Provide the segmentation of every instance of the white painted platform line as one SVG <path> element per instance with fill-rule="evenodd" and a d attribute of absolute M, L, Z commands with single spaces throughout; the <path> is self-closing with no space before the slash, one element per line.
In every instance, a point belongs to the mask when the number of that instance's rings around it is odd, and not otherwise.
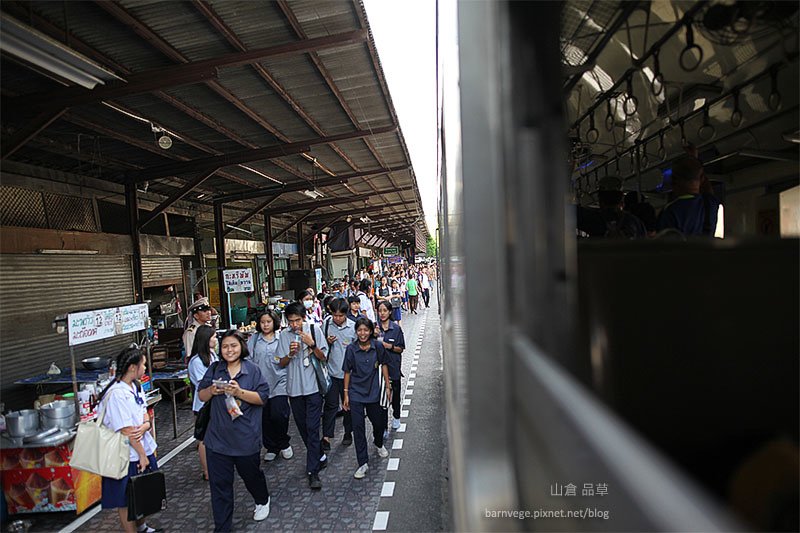
<path fill-rule="evenodd" d="M 397 471 L 399 468 L 400 459 L 398 458 L 392 458 L 388 460 L 387 470 L 392 471 Z"/>
<path fill-rule="evenodd" d="M 77 519 L 69 524 L 59 531 L 59 533 L 71 533 L 87 522 L 101 511 L 101 505 L 99 505 L 88 511 Z M 170 460 L 196 441 L 193 436 L 191 436 L 162 458 L 158 458 L 158 463 L 159 469 L 163 468 Z"/>
<path fill-rule="evenodd" d="M 411 398 L 407 398 L 403 400 L 403 405 L 411 405 Z"/>
<path fill-rule="evenodd" d="M 413 387 L 415 383 L 415 381 L 414 380 L 410 380 L 408 381 L 407 382 L 407 387 Z"/>
<path fill-rule="evenodd" d="M 406 395 L 413 395 L 413 389 L 408 389 L 407 387 L 406 391 Z M 411 383 L 409 383 L 406 387 L 411 386 Z"/>
<path fill-rule="evenodd" d="M 407 418 L 409 415 L 409 411 L 407 410 L 401 410 L 401 418 Z"/>
<path fill-rule="evenodd" d="M 403 445 L 403 439 L 399 439 L 395 438 L 393 441 L 392 448 L 394 450 L 398 450 L 402 449 Z"/>
<path fill-rule="evenodd" d="M 416 373 L 414 372 L 412 372 L 409 377 L 409 379 L 415 379 L 416 377 Z"/>
<path fill-rule="evenodd" d="M 397 431 L 398 433 L 402 433 L 406 431 L 406 427 L 407 427 L 405 423 L 401 423 L 401 424 Z"/>
<path fill-rule="evenodd" d="M 382 497 L 392 497 L 394 492 L 395 486 L 395 482 L 384 482 L 382 487 L 381 496 Z"/>
<path fill-rule="evenodd" d="M 418 369 L 418 365 L 412 365 L 411 369 L 412 371 L 416 371 Z"/>
<path fill-rule="evenodd" d="M 387 511 L 377 511 L 375 517 L 372 530 L 375 531 L 385 531 L 387 528 L 389 516 L 390 513 Z"/>

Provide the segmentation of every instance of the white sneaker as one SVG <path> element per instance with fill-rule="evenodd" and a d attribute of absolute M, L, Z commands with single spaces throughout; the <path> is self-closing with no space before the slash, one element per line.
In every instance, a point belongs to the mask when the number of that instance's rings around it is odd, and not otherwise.
<path fill-rule="evenodd" d="M 261 521 L 265 519 L 269 516 L 270 510 L 270 501 L 269 498 L 267 503 L 263 505 L 256 505 L 253 517 L 254 521 Z"/>
<path fill-rule="evenodd" d="M 378 455 L 383 458 L 385 458 L 389 456 L 389 451 L 384 447 L 386 446 L 382 446 L 378 448 Z"/>
<path fill-rule="evenodd" d="M 291 446 L 290 446 L 285 449 L 281 450 L 281 456 L 285 459 L 291 459 L 293 456 L 293 450 Z"/>
<path fill-rule="evenodd" d="M 355 471 L 354 476 L 354 478 L 359 479 L 360 479 L 364 478 L 369 468 L 367 463 L 366 463 L 362 465 Z"/>
<path fill-rule="evenodd" d="M 274 453 L 268 452 L 265 456 L 264 460 L 268 462 L 270 462 L 276 459 L 276 454 Z"/>
<path fill-rule="evenodd" d="M 398 430 L 399 429 L 401 424 L 400 419 L 394 418 L 392 423 L 392 427 L 394 430 Z"/>

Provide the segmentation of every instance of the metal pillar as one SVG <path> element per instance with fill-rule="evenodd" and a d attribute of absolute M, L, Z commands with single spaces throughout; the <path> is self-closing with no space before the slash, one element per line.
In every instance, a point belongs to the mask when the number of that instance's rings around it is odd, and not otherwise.
<path fill-rule="evenodd" d="M 143 286 L 142 265 L 138 209 L 138 201 L 136 188 L 136 184 L 128 181 L 125 185 L 125 193 L 126 205 L 128 212 L 128 219 L 132 244 L 132 258 L 134 294 L 134 301 L 139 302 L 143 301 Z"/>
<path fill-rule="evenodd" d="M 267 269 L 268 275 L 268 285 L 269 295 L 272 296 L 275 294 L 274 269 L 274 264 L 273 249 L 272 245 L 273 241 L 272 234 L 272 228 L 271 215 L 264 213 L 264 220 L 265 249 L 268 267 Z"/>
<path fill-rule="evenodd" d="M 301 221 L 296 224 L 297 230 L 298 256 L 299 262 L 299 269 L 305 269 L 305 244 L 303 236 L 303 222 Z"/>
<path fill-rule="evenodd" d="M 215 203 L 213 208 L 214 212 L 215 236 L 216 259 L 217 265 L 217 279 L 219 299 L 219 325 L 226 328 L 231 326 L 229 323 L 229 306 L 225 289 L 223 272 L 226 266 L 226 261 L 224 231 L 223 204 L 219 203 Z"/>

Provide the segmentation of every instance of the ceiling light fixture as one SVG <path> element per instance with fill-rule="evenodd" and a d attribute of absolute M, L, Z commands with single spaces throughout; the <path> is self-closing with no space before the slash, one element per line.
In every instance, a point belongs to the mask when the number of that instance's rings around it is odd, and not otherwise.
<path fill-rule="evenodd" d="M 6 53 L 36 66 L 62 79 L 81 86 L 87 89 L 92 89 L 109 81 L 121 79 L 112 72 L 71 49 L 45 35 L 7 15 L 3 14 L 0 19 L 3 30 L 3 36 L 0 47 Z"/>
<path fill-rule="evenodd" d="M 325 195 L 316 189 L 306 189 L 308 190 L 303 190 L 302 193 L 303 194 L 313 199 L 321 198 Z"/>

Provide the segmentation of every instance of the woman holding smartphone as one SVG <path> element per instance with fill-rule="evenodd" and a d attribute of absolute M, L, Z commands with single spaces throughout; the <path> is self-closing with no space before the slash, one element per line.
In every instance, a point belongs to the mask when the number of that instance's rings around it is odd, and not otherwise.
<path fill-rule="evenodd" d="M 211 402 L 211 413 L 204 440 L 207 456 L 215 531 L 231 531 L 234 506 L 233 473 L 235 467 L 255 502 L 254 520 L 259 521 L 266 519 L 269 514 L 270 499 L 265 477 L 260 464 L 260 452 L 262 444 L 262 407 L 268 399 L 269 387 L 258 366 L 247 359 L 248 351 L 244 338 L 235 330 L 230 330 L 222 336 L 220 344 L 221 362 L 209 369 L 199 384 L 199 397 L 201 401 Z M 233 399 L 241 412 L 238 416 L 233 416 L 226 405 L 227 396 Z"/>

